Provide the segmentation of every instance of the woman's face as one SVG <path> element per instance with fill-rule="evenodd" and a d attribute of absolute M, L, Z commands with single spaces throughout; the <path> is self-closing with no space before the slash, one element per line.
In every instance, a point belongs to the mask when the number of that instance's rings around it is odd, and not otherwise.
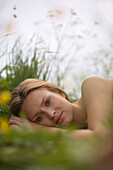
<path fill-rule="evenodd" d="M 48 126 L 55 127 L 59 125 L 63 126 L 67 126 L 72 122 L 73 118 L 73 104 L 66 100 L 65 97 L 60 94 L 51 92 L 46 89 L 37 89 L 28 94 L 22 106 L 22 110 L 29 120 L 36 123 L 46 126 Z"/>

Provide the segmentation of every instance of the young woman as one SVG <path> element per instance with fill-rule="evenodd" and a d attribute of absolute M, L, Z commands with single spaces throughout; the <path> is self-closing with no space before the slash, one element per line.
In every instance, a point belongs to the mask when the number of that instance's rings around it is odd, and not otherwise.
<path fill-rule="evenodd" d="M 18 116 L 20 112 L 23 112 L 27 118 L 30 125 L 35 128 L 44 127 L 51 131 L 65 131 L 65 129 L 61 129 L 57 127 L 66 127 L 72 124 L 78 125 L 82 129 L 78 130 L 74 130 L 70 132 L 70 136 L 73 137 L 88 138 L 92 136 L 95 132 L 99 134 L 104 134 L 108 133 L 108 129 L 104 128 L 103 122 L 106 122 L 108 118 L 113 120 L 113 80 L 105 79 L 97 77 L 92 77 L 85 80 L 82 85 L 81 90 L 81 98 L 75 102 L 71 103 L 66 93 L 60 88 L 54 84 L 43 81 L 36 79 L 27 79 L 20 83 L 20 84 L 12 93 L 12 99 L 10 103 L 11 113 L 12 111 L 12 116 L 9 121 L 11 127 L 21 126 L 25 125 L 24 121 L 20 118 Z"/>

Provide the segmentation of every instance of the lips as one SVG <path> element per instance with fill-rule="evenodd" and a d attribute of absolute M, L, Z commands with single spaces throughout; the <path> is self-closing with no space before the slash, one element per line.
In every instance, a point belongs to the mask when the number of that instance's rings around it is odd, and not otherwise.
<path fill-rule="evenodd" d="M 58 117 L 56 121 L 56 124 L 60 123 L 62 120 L 62 118 L 63 110 L 60 115 Z"/>

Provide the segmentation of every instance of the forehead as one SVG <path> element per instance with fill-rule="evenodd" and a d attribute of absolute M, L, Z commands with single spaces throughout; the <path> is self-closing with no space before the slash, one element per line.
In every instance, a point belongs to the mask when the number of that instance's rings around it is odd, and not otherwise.
<path fill-rule="evenodd" d="M 27 100 L 27 102 L 32 99 L 32 100 L 36 98 L 36 97 L 40 98 L 44 96 L 46 94 L 50 92 L 46 89 L 35 89 L 37 90 L 33 90 L 33 91 L 29 93 L 25 99 L 26 102 Z"/>

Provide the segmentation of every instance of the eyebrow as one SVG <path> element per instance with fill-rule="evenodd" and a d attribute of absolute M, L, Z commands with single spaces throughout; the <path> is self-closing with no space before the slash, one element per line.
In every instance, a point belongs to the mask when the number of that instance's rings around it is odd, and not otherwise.
<path fill-rule="evenodd" d="M 44 103 L 44 100 L 46 96 L 44 96 L 40 105 L 41 107 Z"/>
<path fill-rule="evenodd" d="M 43 105 L 44 101 L 44 100 L 46 96 L 44 96 L 40 105 L 41 107 Z M 37 112 L 33 115 L 32 120 L 35 118 L 33 117 L 35 117 L 40 113 L 38 112 Z"/>

